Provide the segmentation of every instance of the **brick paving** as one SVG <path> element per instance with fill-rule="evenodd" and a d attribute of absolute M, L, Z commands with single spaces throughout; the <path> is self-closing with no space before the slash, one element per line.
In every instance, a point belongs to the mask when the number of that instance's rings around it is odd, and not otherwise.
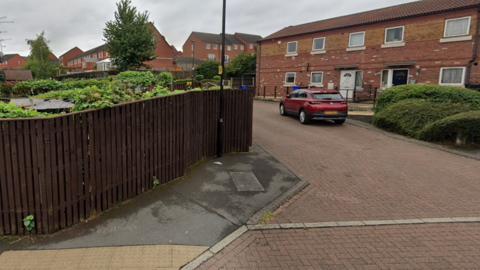
<path fill-rule="evenodd" d="M 218 269 L 230 269 L 234 270 L 247 269 L 383 269 L 480 269 L 480 223 L 457 223 L 449 224 L 397 225 L 373 227 L 354 227 L 332 228 L 300 230 L 276 230 L 254 231 L 247 232 L 218 254 L 197 269 L 203 270 Z"/>
<path fill-rule="evenodd" d="M 310 186 L 275 213 L 277 217 L 271 222 L 286 223 L 334 221 L 401 219 L 480 216 L 480 165 L 479 161 L 389 137 L 381 133 L 348 124 L 338 126 L 324 122 L 319 122 L 308 125 L 301 125 L 295 117 L 281 117 L 278 112 L 278 103 L 254 102 L 254 140 L 270 153 L 310 182 Z"/>
<path fill-rule="evenodd" d="M 347 124 L 342 126 L 321 122 L 305 126 L 294 117 L 280 117 L 277 103 L 254 102 L 254 141 L 276 157 L 303 178 L 310 182 L 309 186 L 274 213 L 274 217 L 269 223 L 335 222 L 344 221 L 469 217 L 480 216 L 480 170 L 479 161 L 389 137 L 382 133 Z M 198 268 L 203 269 L 480 269 L 480 223 L 446 223 L 442 224 L 420 224 L 304 229 L 248 231 Z"/>

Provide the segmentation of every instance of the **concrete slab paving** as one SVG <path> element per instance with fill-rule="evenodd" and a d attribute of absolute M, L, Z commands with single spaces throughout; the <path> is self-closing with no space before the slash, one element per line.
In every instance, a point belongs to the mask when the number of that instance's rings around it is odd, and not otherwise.
<path fill-rule="evenodd" d="M 176 246 L 169 245 L 165 246 L 142 246 L 112 247 L 77 249 L 55 250 L 44 250 L 12 251 L 4 252 L 0 257 L 0 269 L 5 270 L 56 269 L 69 270 L 92 269 L 136 269 L 140 270 L 153 269 L 160 269 L 165 270 L 178 269 L 189 262 L 193 260 L 207 250 L 209 247 L 201 246 Z"/>

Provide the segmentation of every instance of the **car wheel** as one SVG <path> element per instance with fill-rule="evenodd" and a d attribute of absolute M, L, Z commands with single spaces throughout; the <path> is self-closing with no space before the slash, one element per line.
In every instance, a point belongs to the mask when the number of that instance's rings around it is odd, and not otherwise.
<path fill-rule="evenodd" d="M 335 124 L 339 124 L 340 125 L 344 123 L 345 121 L 345 119 L 341 120 L 334 120 Z"/>
<path fill-rule="evenodd" d="M 307 115 L 306 111 L 303 108 L 300 112 L 299 117 L 299 121 L 303 124 L 307 124 L 311 121 L 310 120 Z"/>
<path fill-rule="evenodd" d="M 280 104 L 279 110 L 280 108 L 280 115 L 285 116 L 287 115 L 287 112 L 285 110 L 284 104 Z"/>

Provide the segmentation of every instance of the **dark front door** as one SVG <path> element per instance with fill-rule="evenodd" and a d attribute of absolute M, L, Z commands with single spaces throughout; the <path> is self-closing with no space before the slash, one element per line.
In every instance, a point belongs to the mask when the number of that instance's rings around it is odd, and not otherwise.
<path fill-rule="evenodd" d="M 392 85 L 394 86 L 407 84 L 408 80 L 408 70 L 393 70 L 393 72 Z"/>

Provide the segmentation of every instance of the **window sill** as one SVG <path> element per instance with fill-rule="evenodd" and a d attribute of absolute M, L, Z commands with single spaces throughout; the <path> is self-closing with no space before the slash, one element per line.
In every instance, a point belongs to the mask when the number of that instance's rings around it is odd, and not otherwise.
<path fill-rule="evenodd" d="M 382 43 L 381 48 L 390 48 L 399 47 L 403 47 L 405 46 L 405 42 L 401 42 L 396 43 L 391 43 L 383 44 Z"/>
<path fill-rule="evenodd" d="M 286 83 L 282 86 L 287 87 L 292 87 L 297 85 L 294 83 L 288 84 Z"/>
<path fill-rule="evenodd" d="M 298 56 L 298 53 L 289 53 L 285 54 L 285 57 L 294 57 Z"/>
<path fill-rule="evenodd" d="M 309 87 L 322 88 L 323 88 L 323 84 L 321 83 L 311 83 L 310 82 Z"/>
<path fill-rule="evenodd" d="M 349 51 L 357 51 L 366 50 L 366 46 L 361 46 L 363 47 L 351 47 L 346 49 L 347 53 Z"/>
<path fill-rule="evenodd" d="M 442 43 L 457 42 L 464 41 L 468 41 L 472 40 L 472 36 L 471 35 L 469 36 L 451 37 L 442 38 L 439 42 Z"/>
<path fill-rule="evenodd" d="M 313 51 L 309 53 L 312 55 L 321 54 L 325 54 L 326 52 L 326 50 L 316 50 L 318 51 Z"/>

